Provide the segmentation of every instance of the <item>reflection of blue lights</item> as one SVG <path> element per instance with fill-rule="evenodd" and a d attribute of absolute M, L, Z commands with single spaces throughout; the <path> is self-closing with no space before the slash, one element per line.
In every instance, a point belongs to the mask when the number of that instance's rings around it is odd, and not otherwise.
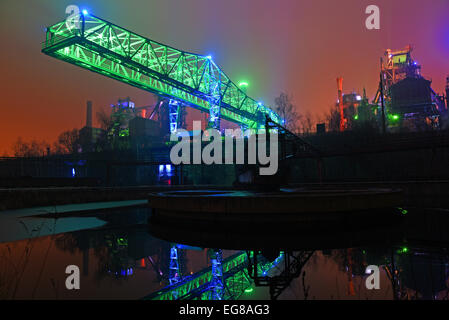
<path fill-rule="evenodd" d="M 159 175 L 163 175 L 165 173 L 169 174 L 171 173 L 173 168 L 171 164 L 169 164 L 161 165 L 163 164 L 159 165 Z"/>
<path fill-rule="evenodd" d="M 120 273 L 120 276 L 129 276 L 133 274 L 133 268 L 128 268 L 126 269 L 121 269 L 120 272 L 116 272 L 114 273 L 117 277 Z M 108 272 L 111 272 L 109 269 Z"/>
<path fill-rule="evenodd" d="M 264 277 L 268 275 L 268 271 L 272 270 L 273 268 L 277 267 L 277 266 L 282 260 L 284 256 L 284 254 L 282 251 L 279 256 L 273 261 L 270 263 L 269 263 L 262 267 L 262 276 L 264 276 Z"/>
<path fill-rule="evenodd" d="M 76 173 L 75 168 L 72 168 L 72 177 L 75 177 Z"/>

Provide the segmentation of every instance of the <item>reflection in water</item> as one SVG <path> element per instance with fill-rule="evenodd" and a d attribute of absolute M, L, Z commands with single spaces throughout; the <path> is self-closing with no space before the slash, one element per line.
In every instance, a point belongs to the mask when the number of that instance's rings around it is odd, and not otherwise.
<path fill-rule="evenodd" d="M 175 169 L 173 165 L 171 164 L 160 164 L 158 167 L 158 183 L 164 185 L 171 185 L 173 184 L 173 180 L 175 177 Z"/>
<path fill-rule="evenodd" d="M 203 236 L 204 244 L 160 240 L 149 233 L 146 224 L 149 213 L 148 208 L 124 208 L 105 212 L 97 212 L 90 214 L 107 222 L 106 226 L 95 229 L 63 233 L 24 240 L 0 243 L 0 299 L 140 299 L 144 297 L 148 299 L 267 299 L 271 298 L 288 299 L 449 299 L 449 256 L 447 247 L 440 242 L 432 246 L 422 241 L 410 241 L 420 238 L 411 232 L 407 233 L 408 241 L 385 243 L 377 240 L 360 246 L 338 249 L 327 247 L 295 250 L 291 248 L 269 248 L 245 247 L 243 241 L 241 251 L 228 248 L 207 248 L 207 237 Z M 71 264 L 79 266 L 81 273 L 81 290 L 66 290 L 65 285 L 65 267 Z M 369 265 L 380 266 L 380 290 L 369 290 L 364 286 L 368 275 L 364 272 Z"/>

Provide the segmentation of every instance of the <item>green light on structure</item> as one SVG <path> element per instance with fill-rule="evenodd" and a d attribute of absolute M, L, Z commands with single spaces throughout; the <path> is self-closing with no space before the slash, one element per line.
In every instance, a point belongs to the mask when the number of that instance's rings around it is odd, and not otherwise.
<path fill-rule="evenodd" d="M 354 120 L 358 120 L 359 118 L 358 114 L 357 116 L 356 114 L 354 117 Z"/>
<path fill-rule="evenodd" d="M 406 247 L 403 247 L 399 249 L 398 252 L 400 254 L 406 253 L 410 250 Z"/>
<path fill-rule="evenodd" d="M 89 70 L 153 93 L 186 102 L 190 107 L 206 112 L 211 111 L 211 105 L 209 100 L 203 97 L 208 94 L 209 86 L 212 81 L 220 87 L 226 87 L 221 98 L 224 105 L 218 112 L 221 118 L 251 128 L 257 128 L 265 123 L 264 118 L 258 116 L 260 112 L 269 115 L 274 122 L 281 123 L 282 120 L 278 114 L 267 107 L 260 108 L 255 100 L 249 97 L 242 97 L 241 92 L 246 94 L 246 90 L 249 85 L 248 81 L 241 81 L 239 86 L 227 84 L 231 81 L 224 73 L 212 60 L 212 56 L 204 57 L 178 50 L 143 37 L 85 12 L 79 12 L 86 19 L 84 34 L 79 35 L 70 28 L 65 20 L 59 22 L 47 28 L 46 40 L 43 44 L 42 52 L 46 54 Z M 167 73 L 168 66 L 173 70 L 185 70 L 181 72 L 170 72 L 162 78 L 156 75 Z M 172 83 L 182 83 L 183 89 L 178 86 Z M 206 58 L 206 63 L 200 64 Z M 242 105 L 242 98 L 246 101 Z M 129 50 L 133 51 L 131 56 Z"/>
<path fill-rule="evenodd" d="M 396 121 L 400 120 L 400 115 L 396 114 L 388 114 L 388 120 L 391 122 L 398 122 Z"/>
<path fill-rule="evenodd" d="M 245 293 L 250 293 L 254 291 L 255 290 L 251 287 L 244 290 Z"/>

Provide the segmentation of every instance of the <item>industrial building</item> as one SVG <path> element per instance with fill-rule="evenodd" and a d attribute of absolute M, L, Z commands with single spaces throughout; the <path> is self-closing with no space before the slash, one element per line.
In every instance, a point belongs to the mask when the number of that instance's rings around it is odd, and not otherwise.
<path fill-rule="evenodd" d="M 442 128 L 447 115 L 449 90 L 449 76 L 446 80 L 446 94 L 437 94 L 431 87 L 432 82 L 421 75 L 421 65 L 411 57 L 412 46 L 408 46 L 401 50 L 395 50 L 387 49 L 380 60 L 381 64 L 380 76 L 378 89 L 371 104 L 366 97 L 366 92 L 362 96 L 355 92 L 343 94 L 343 77 L 337 78 L 338 98 L 336 105 L 340 118 L 340 131 L 352 130 L 356 123 L 370 122 L 376 124 L 378 128 L 384 127 L 388 132 L 407 131 L 418 131 Z"/>
<path fill-rule="evenodd" d="M 363 99 L 361 95 L 355 92 L 343 94 L 343 77 L 337 78 L 338 95 L 338 99 L 336 105 L 339 111 L 340 119 L 340 131 L 343 131 L 352 129 L 354 125 L 354 121 L 356 121 L 360 118 L 358 114 L 360 105 L 363 103 Z"/>
<path fill-rule="evenodd" d="M 431 88 L 431 81 L 424 78 L 421 73 L 421 65 L 413 59 L 411 53 L 413 49 L 410 45 L 403 49 L 395 51 L 387 49 L 381 59 L 381 77 L 378 90 L 374 99 L 373 103 L 379 106 L 379 110 L 378 115 L 385 118 L 380 120 L 385 122 L 389 131 L 408 130 L 412 131 L 423 130 L 441 127 L 441 121 L 446 116 L 447 110 L 447 97 L 438 94 Z M 381 112 L 381 108 L 384 108 L 384 113 Z"/>

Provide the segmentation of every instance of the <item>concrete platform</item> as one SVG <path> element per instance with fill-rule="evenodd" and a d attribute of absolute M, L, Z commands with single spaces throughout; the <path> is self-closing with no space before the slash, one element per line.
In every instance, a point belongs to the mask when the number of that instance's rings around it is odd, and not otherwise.
<path fill-rule="evenodd" d="M 303 222 L 321 220 L 338 220 L 348 213 L 352 213 L 355 219 L 363 212 L 398 206 L 402 201 L 402 190 L 384 189 L 336 190 L 290 189 L 273 192 L 237 191 L 221 190 L 196 190 L 153 193 L 149 195 L 149 205 L 153 209 L 155 217 L 169 221 L 184 220 L 194 222 L 234 222 L 238 223 Z"/>

